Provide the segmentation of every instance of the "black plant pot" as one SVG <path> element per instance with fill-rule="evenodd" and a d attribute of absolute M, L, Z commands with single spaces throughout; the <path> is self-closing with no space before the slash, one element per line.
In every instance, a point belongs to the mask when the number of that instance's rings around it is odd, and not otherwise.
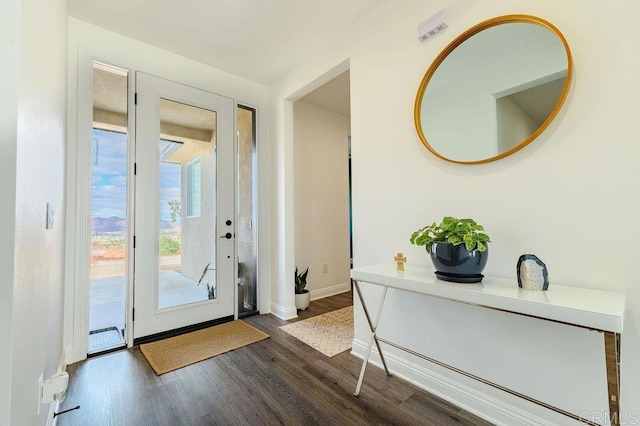
<path fill-rule="evenodd" d="M 477 282 L 481 281 L 483 277 L 481 274 L 488 260 L 488 250 L 481 252 L 476 249 L 471 251 L 467 250 L 464 244 L 454 245 L 449 243 L 437 242 L 431 243 L 431 251 L 430 255 L 438 277 L 447 281 L 462 282 Z"/>

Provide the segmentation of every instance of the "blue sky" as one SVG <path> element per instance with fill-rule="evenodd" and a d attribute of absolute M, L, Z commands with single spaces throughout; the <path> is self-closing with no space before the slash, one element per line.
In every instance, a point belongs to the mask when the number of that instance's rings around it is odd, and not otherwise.
<path fill-rule="evenodd" d="M 126 134 L 94 129 L 91 137 L 98 140 L 97 164 L 92 165 L 92 217 L 108 218 L 113 216 L 121 218 L 126 218 L 126 164 L 127 142 Z M 162 163 L 160 167 L 160 219 L 170 221 L 170 211 L 167 201 L 174 200 L 180 200 L 181 182 L 181 165 Z"/>

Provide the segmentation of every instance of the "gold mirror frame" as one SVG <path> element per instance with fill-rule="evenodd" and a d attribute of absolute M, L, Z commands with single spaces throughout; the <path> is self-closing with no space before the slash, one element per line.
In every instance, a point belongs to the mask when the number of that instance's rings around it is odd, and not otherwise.
<path fill-rule="evenodd" d="M 453 163 L 471 165 L 492 162 L 508 156 L 518 151 L 536 139 L 550 124 L 555 118 L 565 101 L 571 86 L 573 71 L 573 63 L 570 48 L 563 34 L 552 24 L 544 19 L 533 16 L 520 14 L 513 14 L 493 18 L 482 22 L 472 27 L 460 35 L 445 47 L 428 69 L 418 89 L 414 107 L 414 122 L 419 137 L 423 144 L 431 153 L 440 158 Z M 567 74 L 565 84 L 560 97 L 555 106 L 545 121 L 531 135 L 514 147 L 493 157 L 470 161 L 464 161 L 447 158 L 430 145 L 423 132 L 421 118 L 421 110 L 423 98 L 428 84 L 442 62 L 460 45 L 473 36 L 484 30 L 507 23 L 532 23 L 546 28 L 552 31 L 563 44 L 567 57 Z"/>

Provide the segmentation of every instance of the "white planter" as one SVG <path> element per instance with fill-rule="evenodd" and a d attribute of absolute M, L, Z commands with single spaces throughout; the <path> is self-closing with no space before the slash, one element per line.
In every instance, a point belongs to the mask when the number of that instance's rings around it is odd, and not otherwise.
<path fill-rule="evenodd" d="M 297 309 L 306 310 L 306 309 L 309 305 L 310 301 L 310 292 L 306 289 L 305 292 L 301 294 L 295 294 L 295 304 Z"/>

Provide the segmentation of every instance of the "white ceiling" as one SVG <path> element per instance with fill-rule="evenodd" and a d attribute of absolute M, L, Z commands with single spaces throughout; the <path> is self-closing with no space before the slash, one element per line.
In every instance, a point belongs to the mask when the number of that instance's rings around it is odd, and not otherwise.
<path fill-rule="evenodd" d="M 79 19 L 198 61 L 262 84 L 271 84 L 301 61 L 332 41 L 339 42 L 339 35 L 369 9 L 382 0 L 181 0 L 69 0 L 69 15 Z"/>

